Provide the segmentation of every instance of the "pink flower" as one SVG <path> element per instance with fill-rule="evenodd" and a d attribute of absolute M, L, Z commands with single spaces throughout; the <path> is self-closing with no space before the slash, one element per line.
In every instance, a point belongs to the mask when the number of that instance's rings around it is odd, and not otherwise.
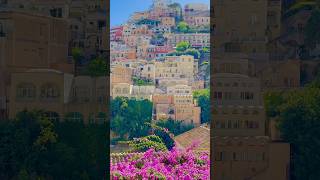
<path fill-rule="evenodd" d="M 198 179 L 204 180 L 209 179 L 210 167 L 209 153 L 205 153 L 195 154 L 192 150 L 199 144 L 196 142 L 189 147 L 185 150 L 179 149 L 175 147 L 170 151 L 164 152 L 157 152 L 152 149 L 147 150 L 146 152 L 142 154 L 140 158 L 132 159 L 128 158 L 125 162 L 120 162 L 116 164 L 111 164 L 111 172 L 113 180 L 120 179 L 120 177 L 128 179 L 166 179 L 170 180 L 179 179 L 187 180 Z"/>

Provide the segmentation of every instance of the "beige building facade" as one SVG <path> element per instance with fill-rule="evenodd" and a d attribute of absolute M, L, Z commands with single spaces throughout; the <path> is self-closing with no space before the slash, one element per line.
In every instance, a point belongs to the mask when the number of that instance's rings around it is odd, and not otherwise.
<path fill-rule="evenodd" d="M 189 79 L 194 78 L 196 68 L 194 67 L 195 63 L 193 56 L 166 56 L 164 62 L 155 62 L 155 76 L 156 80 L 162 79 L 179 78 L 185 78 Z"/>
<path fill-rule="evenodd" d="M 107 97 L 107 77 L 92 78 L 87 76 L 80 76 L 74 77 L 73 75 L 50 69 L 33 69 L 25 72 L 13 73 L 11 79 L 10 92 L 9 115 L 10 118 L 14 118 L 19 111 L 28 110 L 43 110 L 48 113 L 48 118 L 52 120 L 76 120 L 74 121 L 82 120 L 87 123 L 92 122 L 98 122 L 102 123 L 106 120 L 107 108 L 105 104 Z"/>
<path fill-rule="evenodd" d="M 10 100 L 9 96 L 12 73 L 23 72 L 32 68 L 52 68 L 65 71 L 66 72 L 72 72 L 72 65 L 68 61 L 68 39 L 69 37 L 67 20 L 35 14 L 29 14 L 21 11 L 1 10 L 0 13 L 0 72 L 1 79 L 0 94 L 2 104 L 1 112 L 3 120 L 9 116 L 9 106 L 8 104 Z"/>
<path fill-rule="evenodd" d="M 214 176 L 216 180 L 221 180 L 230 179 L 241 180 L 245 179 L 262 180 L 274 179 L 285 180 L 289 179 L 290 157 L 290 145 L 287 143 L 269 136 L 269 125 L 267 125 L 266 113 L 262 96 L 262 90 L 261 79 L 253 76 L 255 69 L 245 56 L 233 54 L 224 54 L 216 59 L 214 73 L 211 78 L 211 82 L 213 86 L 213 100 L 212 115 L 213 119 L 211 129 L 213 132 L 211 148 L 214 148 L 210 157 L 214 158 L 213 169 L 215 169 Z"/>
<path fill-rule="evenodd" d="M 192 47 L 199 48 L 206 47 L 210 47 L 210 34 L 208 33 L 183 33 L 179 34 L 172 34 L 168 35 L 168 45 L 173 46 L 171 47 L 176 47 L 177 44 L 184 41 L 189 43 Z"/>

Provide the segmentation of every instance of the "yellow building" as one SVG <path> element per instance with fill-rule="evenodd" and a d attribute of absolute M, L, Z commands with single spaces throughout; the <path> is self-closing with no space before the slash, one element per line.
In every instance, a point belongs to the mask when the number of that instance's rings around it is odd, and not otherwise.
<path fill-rule="evenodd" d="M 30 1 L 20 0 L 9 0 L 8 3 L 8 7 L 12 9 L 23 11 L 27 13 L 35 13 L 44 15 L 68 20 L 68 29 L 70 36 L 69 40 L 67 44 L 69 47 L 69 54 L 71 54 L 71 49 L 75 47 L 82 49 L 87 57 L 91 57 L 91 55 L 105 55 L 105 50 L 102 43 L 103 35 L 106 25 L 106 21 L 105 14 L 107 11 L 107 2 L 103 0 L 80 0 L 76 1 L 72 0 L 54 0 L 56 1 L 48 0 L 34 0 Z"/>
<path fill-rule="evenodd" d="M 248 179 L 257 180 L 267 180 L 271 179 L 286 180 L 289 178 L 290 157 L 290 145 L 286 143 L 273 138 L 273 136 L 269 137 L 269 127 L 266 122 L 266 114 L 262 97 L 261 79 L 260 78 L 248 76 L 254 68 L 249 69 L 251 65 L 243 56 L 238 57 L 233 54 L 224 54 L 224 57 L 220 56 L 215 63 L 217 66 L 214 71 L 215 72 L 211 78 L 211 82 L 213 86 L 213 105 L 212 114 L 213 118 L 211 126 L 213 132 L 211 148 L 213 148 L 211 156 L 214 160 L 213 167 L 215 180 L 233 179 L 238 180 Z"/>
<path fill-rule="evenodd" d="M 280 0 L 253 1 L 249 0 L 236 1 L 230 0 L 226 0 L 222 1 L 213 1 L 214 15 L 213 21 L 214 33 L 214 40 L 215 48 L 220 52 L 233 52 L 256 53 L 266 53 L 267 36 L 271 39 L 276 38 L 279 34 L 280 30 L 281 8 L 281 4 Z"/>
<path fill-rule="evenodd" d="M 1 110 L 4 117 L 2 118 L 7 118 L 8 112 L 9 92 L 10 81 L 11 79 L 11 74 L 15 72 L 23 72 L 31 68 L 53 68 L 62 70 L 66 72 L 73 72 L 72 64 L 68 64 L 68 25 L 66 20 L 37 14 L 29 14 L 21 11 L 1 10 L 0 14 L 0 73 L 2 85 L 0 87 Z"/>
<path fill-rule="evenodd" d="M 173 78 L 171 79 L 178 78 L 185 78 L 190 79 L 194 78 L 196 70 L 195 66 L 194 68 L 195 62 L 193 56 L 188 56 L 182 55 L 184 56 L 168 56 L 166 57 L 164 62 L 155 62 L 155 75 L 156 81 L 160 79 L 168 79 Z"/>
<path fill-rule="evenodd" d="M 25 70 L 31 68 L 47 68 L 56 63 L 67 63 L 68 49 L 68 25 L 66 20 L 40 15 L 30 14 L 17 11 L 0 11 L 0 24 L 2 35 L 0 39 L 3 49 L 1 49 L 1 61 L 4 61 L 4 65 L 12 72 Z"/>
<path fill-rule="evenodd" d="M 198 127 L 201 123 L 200 116 L 201 112 L 201 108 L 197 106 L 198 105 L 194 102 L 192 94 L 186 94 L 183 92 L 178 92 L 180 93 L 168 94 L 154 94 L 152 98 L 154 111 L 154 119 L 155 121 L 163 119 L 167 119 L 172 118 L 170 119 L 181 121 L 184 123 L 188 124 L 192 124 Z"/>
<path fill-rule="evenodd" d="M 192 47 L 199 48 L 206 47 L 210 47 L 210 33 L 182 33 L 180 34 L 172 34 L 168 35 L 168 45 L 173 46 L 171 47 L 176 47 L 177 44 L 184 41 L 189 43 Z"/>
<path fill-rule="evenodd" d="M 10 118 L 14 118 L 18 112 L 25 110 L 32 110 L 37 109 L 46 111 L 50 120 L 82 120 L 87 123 L 90 122 L 102 122 L 106 120 L 107 107 L 105 106 L 107 95 L 107 77 L 92 78 L 87 76 L 80 76 L 74 77 L 73 75 L 50 69 L 33 69 L 25 72 L 13 73 L 11 79 L 10 92 L 9 115 Z"/>
<path fill-rule="evenodd" d="M 111 94 L 109 94 L 113 97 L 111 98 L 122 97 L 129 97 L 131 96 L 132 86 L 131 84 L 125 83 L 115 83 L 117 84 L 113 84 L 111 88 Z"/>
<path fill-rule="evenodd" d="M 112 68 L 111 69 L 111 75 L 110 73 L 111 81 L 110 83 L 112 87 L 112 84 L 121 83 L 125 83 L 132 84 L 132 80 L 133 70 L 130 68 L 118 65 Z"/>

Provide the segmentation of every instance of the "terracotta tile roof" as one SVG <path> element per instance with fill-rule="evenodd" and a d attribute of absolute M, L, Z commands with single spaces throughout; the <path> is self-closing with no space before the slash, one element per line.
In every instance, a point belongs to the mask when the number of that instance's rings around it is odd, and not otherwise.
<path fill-rule="evenodd" d="M 208 126 L 209 125 L 200 125 L 202 126 L 193 129 L 175 137 L 174 138 L 175 141 L 178 147 L 185 148 L 186 148 L 192 144 L 192 142 L 196 141 L 200 141 L 200 143 L 199 147 L 194 150 L 199 151 L 209 151 L 210 149 L 210 130 Z"/>

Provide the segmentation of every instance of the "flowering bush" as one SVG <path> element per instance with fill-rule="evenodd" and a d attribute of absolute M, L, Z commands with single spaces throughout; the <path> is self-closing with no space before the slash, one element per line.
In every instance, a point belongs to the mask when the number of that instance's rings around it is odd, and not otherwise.
<path fill-rule="evenodd" d="M 135 138 L 131 141 L 127 141 L 130 147 L 132 147 L 134 151 L 140 151 L 144 152 L 151 148 L 152 148 L 156 151 L 166 151 L 167 149 L 167 148 L 163 142 L 161 138 L 155 135 L 150 135 L 145 137 L 139 138 Z"/>
<path fill-rule="evenodd" d="M 179 149 L 176 147 L 169 151 L 163 152 L 157 152 L 153 149 L 147 150 L 143 155 L 139 156 L 131 156 L 127 161 L 111 164 L 111 179 L 116 180 L 129 180 L 133 179 L 144 180 L 154 179 L 159 180 L 165 179 L 170 180 L 182 179 L 183 180 L 205 180 L 209 179 L 210 166 L 210 162 L 208 153 L 194 153 L 193 150 L 196 146 L 194 143 L 193 145 L 185 150 Z"/>

